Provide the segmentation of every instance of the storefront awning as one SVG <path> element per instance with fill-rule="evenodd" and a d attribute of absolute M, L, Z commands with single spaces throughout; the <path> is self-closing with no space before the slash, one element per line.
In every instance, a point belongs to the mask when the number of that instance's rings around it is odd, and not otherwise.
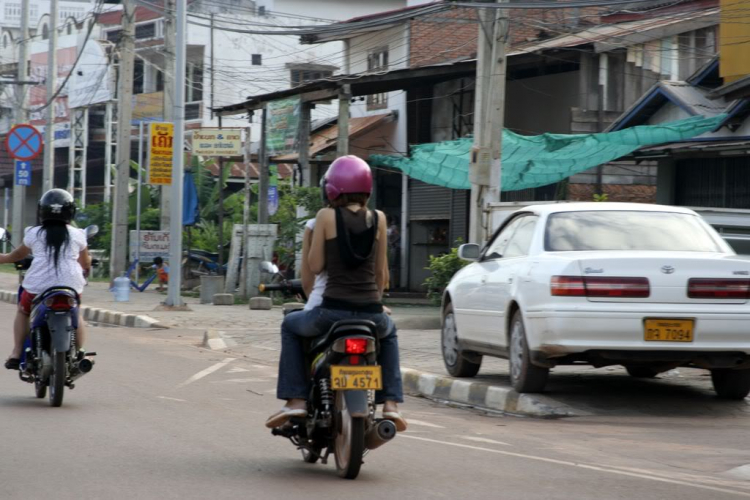
<path fill-rule="evenodd" d="M 677 121 L 655 125 L 632 127 L 614 132 L 590 134 L 546 134 L 535 136 L 523 136 L 507 130 L 503 132 L 501 187 L 503 191 L 514 191 L 549 185 L 596 166 L 621 158 L 642 147 L 686 140 L 713 130 L 727 117 L 722 114 L 708 118 L 699 116 Z M 469 175 L 469 156 L 474 139 L 466 138 L 457 140 L 413 146 L 409 157 L 370 155 L 372 165 L 396 168 L 411 177 L 430 184 L 456 189 L 470 189 Z"/>

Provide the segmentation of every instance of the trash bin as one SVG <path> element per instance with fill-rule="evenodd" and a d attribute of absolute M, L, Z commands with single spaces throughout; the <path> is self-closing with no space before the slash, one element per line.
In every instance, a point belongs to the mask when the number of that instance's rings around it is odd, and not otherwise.
<path fill-rule="evenodd" d="M 219 294 L 224 292 L 224 276 L 200 276 L 200 304 L 212 304 L 213 302 L 214 295 Z"/>
<path fill-rule="evenodd" d="M 125 276 L 115 278 L 113 291 L 114 295 L 114 300 L 117 302 L 125 302 L 129 301 L 130 283 L 130 279 Z"/>

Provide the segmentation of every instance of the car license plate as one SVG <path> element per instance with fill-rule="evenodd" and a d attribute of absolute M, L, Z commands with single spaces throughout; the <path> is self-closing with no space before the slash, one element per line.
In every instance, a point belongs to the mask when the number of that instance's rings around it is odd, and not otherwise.
<path fill-rule="evenodd" d="M 677 342 L 693 342 L 694 320 L 690 319 L 665 319 L 645 319 L 644 324 L 644 341 Z"/>
<path fill-rule="evenodd" d="M 334 390 L 378 390 L 382 389 L 382 374 L 380 366 L 331 366 L 331 374 L 332 386 Z"/>

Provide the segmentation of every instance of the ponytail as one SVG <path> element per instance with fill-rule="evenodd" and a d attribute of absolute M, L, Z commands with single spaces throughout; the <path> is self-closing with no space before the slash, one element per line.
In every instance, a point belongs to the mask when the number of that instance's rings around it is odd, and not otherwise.
<path fill-rule="evenodd" d="M 68 247 L 70 238 L 68 228 L 66 223 L 62 221 L 49 220 L 42 222 L 39 232 L 41 237 L 42 233 L 45 237 L 46 250 L 47 254 L 53 256 L 56 273 L 59 267 L 59 259 L 61 251 Z"/>

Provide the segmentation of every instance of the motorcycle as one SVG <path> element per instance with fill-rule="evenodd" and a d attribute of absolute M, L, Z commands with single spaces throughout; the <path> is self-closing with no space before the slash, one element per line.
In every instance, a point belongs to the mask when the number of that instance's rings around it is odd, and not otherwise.
<path fill-rule="evenodd" d="M 36 397 L 40 399 L 45 398 L 49 387 L 49 403 L 53 408 L 62 406 L 65 387 L 75 389 L 75 381 L 93 369 L 94 361 L 88 358 L 97 355 L 91 351 L 85 355 L 78 350 L 76 333 L 78 328 L 80 299 L 77 291 L 67 287 L 52 287 L 34 298 L 30 318 L 30 335 L 26 342 L 20 365 L 19 376 L 21 380 L 34 385 Z M 15 264 L 17 269 L 24 270 L 30 267 L 33 256 Z M 88 226 L 85 231 L 88 239 L 98 233 L 98 226 Z M 6 235 L 6 231 L 0 228 L 0 242 Z"/>
<path fill-rule="evenodd" d="M 272 430 L 272 435 L 286 437 L 299 449 L 305 462 L 327 464 L 329 456 L 333 453 L 338 476 L 353 480 L 359 475 L 364 455 L 392 440 L 397 432 L 394 422 L 376 418 L 374 391 L 382 389 L 382 373 L 377 361 L 379 350 L 379 343 L 375 323 L 363 320 L 346 320 L 335 323 L 326 334 L 313 339 L 305 339 L 306 365 L 310 367 L 310 393 L 308 399 L 308 416 L 304 418 L 293 418 L 285 424 Z M 273 289 L 296 293 L 301 292 L 301 283 L 297 286 L 292 279 L 280 283 L 262 286 L 261 291 Z M 263 262 L 260 269 L 265 272 L 274 272 L 273 264 Z"/>
<path fill-rule="evenodd" d="M 306 301 L 307 299 L 300 279 L 287 279 L 279 270 L 278 266 L 269 261 L 264 261 L 259 266 L 260 273 L 272 276 L 270 282 L 260 284 L 258 288 L 261 293 L 270 292 L 280 292 L 286 298 L 294 299 L 299 298 Z M 285 309 L 285 314 L 290 311 Z"/>

